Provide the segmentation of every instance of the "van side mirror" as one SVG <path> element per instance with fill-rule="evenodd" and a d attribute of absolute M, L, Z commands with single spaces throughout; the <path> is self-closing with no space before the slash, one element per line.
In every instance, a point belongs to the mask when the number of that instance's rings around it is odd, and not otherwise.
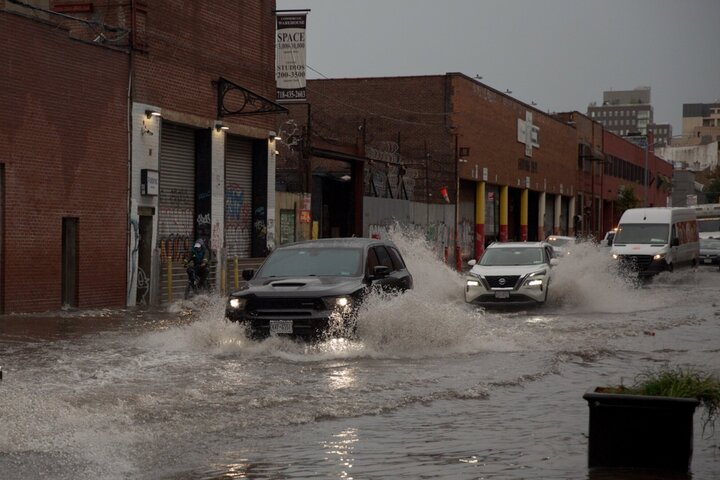
<path fill-rule="evenodd" d="M 254 269 L 246 269 L 242 270 L 242 278 L 246 281 L 250 281 L 253 277 L 255 272 Z"/>
<path fill-rule="evenodd" d="M 676 237 L 671 240 L 671 246 L 679 246 L 680 242 L 679 243 L 679 238 Z"/>

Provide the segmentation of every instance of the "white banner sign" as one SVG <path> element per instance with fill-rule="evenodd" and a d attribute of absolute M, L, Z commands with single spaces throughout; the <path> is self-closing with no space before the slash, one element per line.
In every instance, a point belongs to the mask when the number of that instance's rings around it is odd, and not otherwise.
<path fill-rule="evenodd" d="M 277 102 L 306 101 L 306 51 L 305 46 L 306 14 L 293 14 L 277 14 L 276 19 L 276 74 Z"/>

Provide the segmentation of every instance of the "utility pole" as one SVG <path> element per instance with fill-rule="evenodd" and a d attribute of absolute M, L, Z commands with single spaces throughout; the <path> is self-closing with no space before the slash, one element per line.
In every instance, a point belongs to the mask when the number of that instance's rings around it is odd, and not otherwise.
<path fill-rule="evenodd" d="M 459 154 L 458 141 L 459 134 L 455 133 L 455 153 L 454 157 L 455 175 L 455 209 L 454 232 L 454 246 L 456 266 L 456 269 L 459 273 L 462 269 L 462 262 L 460 245 L 458 235 L 459 237 L 459 227 L 460 213 L 459 215 L 460 197 Z"/>

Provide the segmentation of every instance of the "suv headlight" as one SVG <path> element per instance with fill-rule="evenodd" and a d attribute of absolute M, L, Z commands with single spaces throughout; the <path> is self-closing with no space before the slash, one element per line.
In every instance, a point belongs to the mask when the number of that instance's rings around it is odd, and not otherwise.
<path fill-rule="evenodd" d="M 242 310 L 244 309 L 247 303 L 247 299 L 243 298 L 235 297 L 231 297 L 228 303 L 228 304 L 231 309 Z"/>
<path fill-rule="evenodd" d="M 352 311 L 354 307 L 354 303 L 352 297 L 347 295 L 340 295 L 342 296 L 328 297 L 323 297 L 323 300 L 327 309 L 329 310 L 338 311 L 342 313 L 348 313 Z"/>
<path fill-rule="evenodd" d="M 525 284 L 530 287 L 538 287 L 542 286 L 544 280 L 544 276 L 547 274 L 547 270 L 544 270 L 535 272 L 529 274 Z"/>
<path fill-rule="evenodd" d="M 480 278 L 472 274 L 470 274 L 466 279 L 466 286 L 469 287 L 476 287 L 480 286 Z"/>

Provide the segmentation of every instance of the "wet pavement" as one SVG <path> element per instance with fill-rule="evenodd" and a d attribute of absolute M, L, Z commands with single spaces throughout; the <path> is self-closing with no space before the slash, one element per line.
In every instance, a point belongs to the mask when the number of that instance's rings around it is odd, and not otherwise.
<path fill-rule="evenodd" d="M 720 310 L 716 298 L 718 274 L 715 269 L 677 271 L 637 287 L 612 276 L 601 253 L 589 250 L 558 266 L 556 281 L 547 305 L 535 310 L 488 312 L 463 304 L 461 293 L 463 279 L 415 244 L 400 244 L 417 282 L 414 291 L 400 297 L 370 299 L 360 318 L 357 340 L 331 340 L 309 345 L 275 337 L 262 342 L 249 340 L 239 326 L 223 320 L 224 299 L 201 297 L 153 311 L 127 310 L 68 311 L 51 314 L 0 317 L 0 362 L 5 374 L 0 386 L 0 478 L 107 479 L 353 478 L 554 479 L 720 479 L 719 431 L 702 431 L 703 410 L 696 411 L 693 461 L 689 474 L 587 469 L 588 405 L 581 395 L 598 384 L 629 383 L 640 370 L 663 365 L 696 366 L 720 374 Z"/>

